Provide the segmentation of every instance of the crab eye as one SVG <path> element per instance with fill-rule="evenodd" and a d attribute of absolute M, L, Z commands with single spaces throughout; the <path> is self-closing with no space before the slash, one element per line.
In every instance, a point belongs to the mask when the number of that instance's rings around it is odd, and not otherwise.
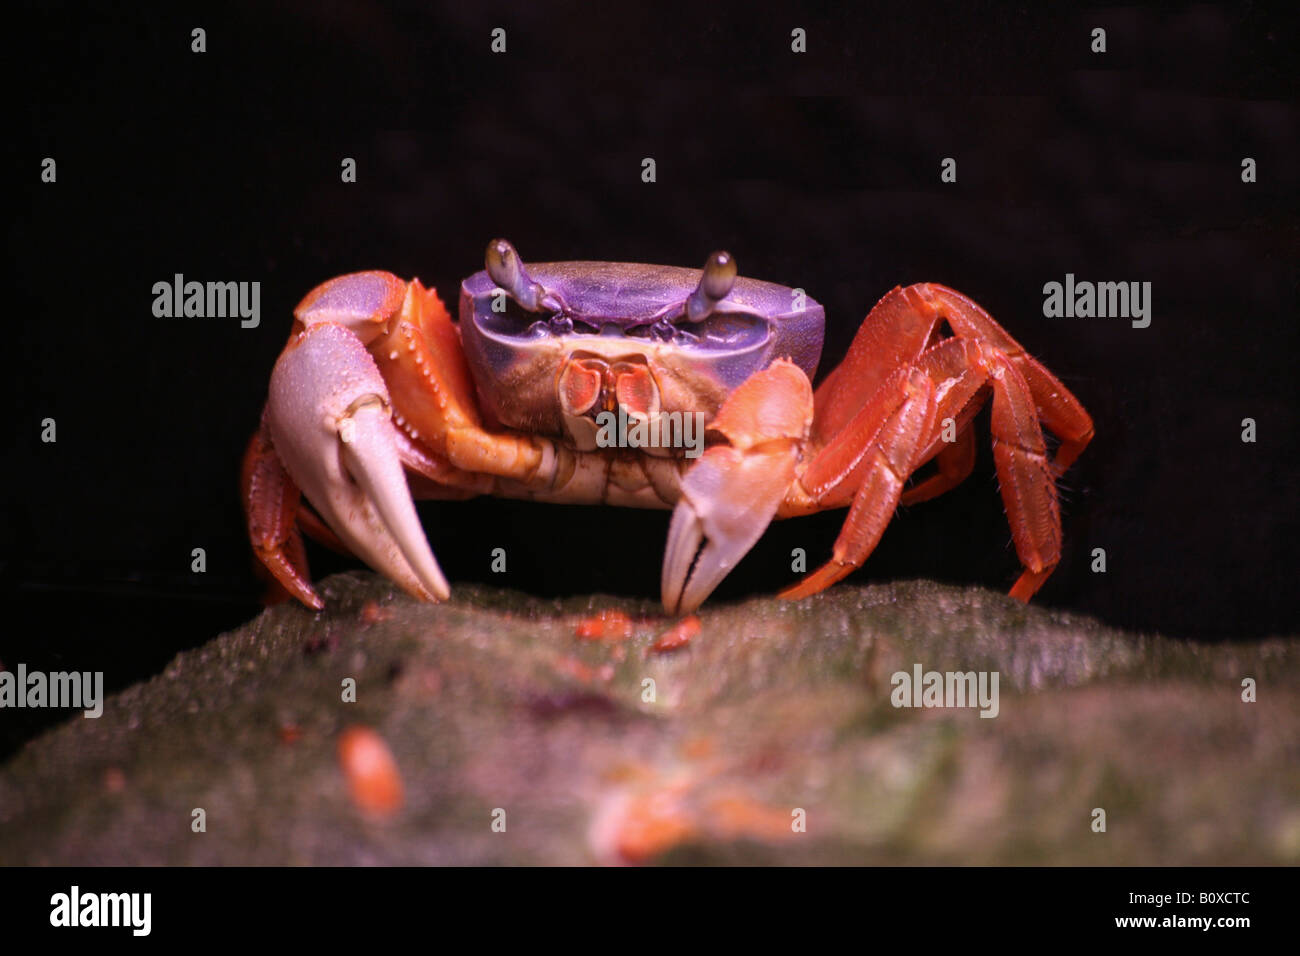
<path fill-rule="evenodd" d="M 528 311 L 512 299 L 503 297 L 499 299 L 490 298 L 487 308 L 475 313 L 475 321 L 485 331 L 501 336 L 525 338 L 536 338 L 548 336 L 562 336 L 575 333 L 575 324 L 579 326 L 578 331 L 591 332 L 582 321 L 564 313 L 547 314 Z M 500 312 L 493 307 L 497 302 L 501 303 Z"/>
<path fill-rule="evenodd" d="M 691 347 L 697 346 L 700 341 L 693 328 L 689 331 L 685 328 L 670 321 L 664 320 L 653 323 L 631 327 L 625 330 L 624 334 L 631 338 L 666 344 L 673 344 Z"/>
<path fill-rule="evenodd" d="M 692 343 L 696 340 L 695 336 L 685 332 L 681 327 L 666 319 L 661 319 L 652 323 L 630 327 L 625 330 L 625 334 L 630 337 L 664 343 L 675 342 L 687 342 Z"/>
<path fill-rule="evenodd" d="M 716 312 L 701 321 L 689 323 L 680 320 L 676 323 L 665 320 L 628 329 L 625 333 L 631 337 L 704 349 L 735 351 L 762 344 L 769 336 L 768 322 L 759 316 L 737 312 Z"/>

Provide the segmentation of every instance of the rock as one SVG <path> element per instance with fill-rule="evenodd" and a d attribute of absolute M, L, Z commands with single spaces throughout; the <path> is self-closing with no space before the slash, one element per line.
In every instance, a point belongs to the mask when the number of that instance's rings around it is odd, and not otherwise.
<path fill-rule="evenodd" d="M 1300 861 L 1300 637 L 1217 645 L 1116 632 L 1090 619 L 1019 604 L 1000 594 L 919 582 L 838 587 L 796 605 L 765 598 L 706 606 L 687 645 L 667 653 L 648 652 L 673 623 L 652 604 L 600 596 L 553 601 L 463 584 L 444 605 L 419 605 L 373 574 L 353 573 L 324 581 L 325 613 L 284 604 L 174 660 L 161 675 L 109 698 L 98 721 L 75 717 L 30 743 L 0 769 L 0 864 L 581 864 L 595 862 L 956 864 L 1294 864 Z M 976 708 L 895 708 L 891 676 L 925 670 L 998 672 L 998 716 L 983 719 Z M 398 766 L 402 803 L 380 816 L 358 806 L 340 761 L 339 736 L 352 725 L 377 732 Z M 1257 682 L 1258 703 L 1242 702 L 1242 679 Z M 1095 807 L 1105 810 L 1106 832 L 1093 832 Z M 355 702 L 343 702 L 347 678 L 355 679 Z M 622 614 L 617 639 L 599 639 Z M 206 831 L 193 831 L 201 807 Z"/>

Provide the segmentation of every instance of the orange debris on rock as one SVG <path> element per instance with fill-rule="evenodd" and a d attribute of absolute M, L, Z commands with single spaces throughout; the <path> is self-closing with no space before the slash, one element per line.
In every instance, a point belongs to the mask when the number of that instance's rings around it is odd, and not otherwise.
<path fill-rule="evenodd" d="M 668 653 L 687 646 L 694 637 L 698 635 L 701 629 L 700 619 L 693 614 L 677 622 L 674 626 L 662 633 L 649 650 L 654 653 Z"/>
<path fill-rule="evenodd" d="M 389 620 L 393 617 L 393 612 L 391 608 L 383 607 L 379 606 L 374 600 L 366 601 L 360 613 L 361 619 L 368 624 Z"/>
<path fill-rule="evenodd" d="M 583 640 L 618 642 L 628 639 L 634 631 L 635 625 L 631 618 L 623 612 L 616 610 L 604 610 L 594 615 L 582 618 L 575 627 L 574 635 Z"/>
<path fill-rule="evenodd" d="M 402 806 L 404 799 L 403 785 L 398 767 L 388 746 L 381 736 L 371 728 L 353 725 L 344 731 L 338 741 L 339 761 L 345 775 L 354 804 L 363 811 L 378 816 L 390 815 Z"/>

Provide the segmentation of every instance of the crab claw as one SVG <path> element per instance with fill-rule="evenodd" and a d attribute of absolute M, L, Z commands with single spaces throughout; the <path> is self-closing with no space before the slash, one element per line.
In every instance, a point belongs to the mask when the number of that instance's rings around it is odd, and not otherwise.
<path fill-rule="evenodd" d="M 272 374 L 266 420 L 276 449 L 289 475 L 339 538 L 362 559 L 421 600 L 446 599 L 451 591 L 425 539 L 405 478 L 390 412 L 389 394 L 375 362 L 356 335 L 332 321 L 309 326 L 281 355 Z"/>
<path fill-rule="evenodd" d="M 708 429 L 730 443 L 712 445 L 681 481 L 681 495 L 671 519 L 661 578 L 662 605 L 669 614 L 686 614 L 696 610 L 761 536 L 776 513 L 794 479 L 800 448 L 808 432 L 813 410 L 812 388 L 801 368 L 780 359 L 770 367 L 751 376 L 729 397 Z"/>
<path fill-rule="evenodd" d="M 683 480 L 682 495 L 672 514 L 660 583 L 663 605 L 670 615 L 688 614 L 696 610 L 764 533 L 793 478 L 796 455 L 792 447 L 784 452 L 744 453 L 728 446 L 710 449 Z"/>

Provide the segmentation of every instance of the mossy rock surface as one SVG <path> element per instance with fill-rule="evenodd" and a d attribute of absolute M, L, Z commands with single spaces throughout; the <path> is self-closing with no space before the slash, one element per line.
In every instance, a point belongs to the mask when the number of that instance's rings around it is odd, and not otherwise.
<path fill-rule="evenodd" d="M 98 721 L 75 717 L 31 742 L 0 768 L 0 864 L 565 864 L 614 863 L 1294 864 L 1300 862 L 1300 637 L 1213 645 L 1115 631 L 1089 619 L 1019 604 L 1000 594 L 917 582 L 839 587 L 794 605 L 765 598 L 705 607 L 699 632 L 684 649 L 655 654 L 649 648 L 671 624 L 654 604 L 602 596 L 549 602 L 506 590 L 461 586 L 446 605 L 419 605 L 376 576 L 355 572 L 324 581 L 325 613 L 284 604 L 174 660 L 165 672 L 108 699 Z M 404 804 L 380 817 L 356 804 L 340 761 L 337 739 L 352 724 L 372 728 L 388 743 L 400 772 Z M 986 720 L 973 708 L 895 708 L 890 676 L 918 664 L 926 671 L 999 672 L 998 715 Z M 582 640 L 574 633 L 585 619 L 612 610 L 632 619 L 626 639 Z M 1242 702 L 1242 679 L 1256 681 L 1258 701 Z M 206 832 L 192 832 L 194 809 L 204 810 Z M 1105 809 L 1106 832 L 1093 830 L 1094 808 Z M 341 700 L 348 677 L 356 681 L 356 702 Z"/>

